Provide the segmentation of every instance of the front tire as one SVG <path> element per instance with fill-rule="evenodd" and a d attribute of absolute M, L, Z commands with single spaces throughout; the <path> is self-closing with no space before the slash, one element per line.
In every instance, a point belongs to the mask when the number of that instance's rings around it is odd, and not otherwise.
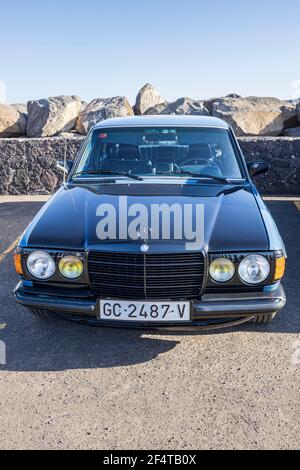
<path fill-rule="evenodd" d="M 262 324 L 268 324 L 272 322 L 277 315 L 278 312 L 274 312 L 267 314 L 257 315 L 250 321 L 251 323 Z"/>

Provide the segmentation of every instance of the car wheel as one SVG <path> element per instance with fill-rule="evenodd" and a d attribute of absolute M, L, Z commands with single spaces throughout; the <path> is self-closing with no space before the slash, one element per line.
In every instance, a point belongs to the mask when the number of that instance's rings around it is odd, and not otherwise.
<path fill-rule="evenodd" d="M 55 318 L 56 315 L 52 312 L 49 310 L 33 308 L 28 308 L 29 311 L 34 315 L 41 318 L 46 319 L 50 319 Z"/>
<path fill-rule="evenodd" d="M 269 314 L 264 314 L 255 316 L 250 322 L 252 323 L 263 324 L 271 323 L 276 316 L 277 316 L 277 312 L 273 312 Z"/>

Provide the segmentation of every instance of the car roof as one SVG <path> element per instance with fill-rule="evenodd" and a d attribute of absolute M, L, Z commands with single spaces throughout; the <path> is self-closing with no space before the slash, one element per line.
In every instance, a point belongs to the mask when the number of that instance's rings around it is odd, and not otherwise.
<path fill-rule="evenodd" d="M 94 126 L 94 129 L 106 127 L 133 127 L 156 126 L 167 126 L 190 127 L 211 127 L 227 129 L 229 128 L 228 124 L 221 119 L 209 116 L 198 116 L 176 115 L 144 115 L 142 116 L 136 116 L 112 118 L 101 121 Z"/>

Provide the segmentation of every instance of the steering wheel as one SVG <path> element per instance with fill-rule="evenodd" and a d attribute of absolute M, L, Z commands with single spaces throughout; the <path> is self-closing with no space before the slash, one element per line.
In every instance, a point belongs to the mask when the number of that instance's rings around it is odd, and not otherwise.
<path fill-rule="evenodd" d="M 185 161 L 180 164 L 180 168 L 189 165 L 196 165 L 200 164 L 200 165 L 216 167 L 219 171 L 219 166 L 213 161 L 209 160 L 209 161 L 205 159 L 195 157 L 197 158 L 192 158 Z"/>

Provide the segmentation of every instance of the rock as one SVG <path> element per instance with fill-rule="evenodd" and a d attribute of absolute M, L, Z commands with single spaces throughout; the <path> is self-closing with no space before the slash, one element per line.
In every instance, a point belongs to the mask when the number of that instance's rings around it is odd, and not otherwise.
<path fill-rule="evenodd" d="M 27 134 L 30 137 L 42 137 L 53 136 L 61 132 L 67 132 L 74 129 L 76 121 L 81 110 L 82 106 L 82 100 L 77 96 L 62 96 L 50 97 L 46 99 L 28 101 L 27 106 L 28 111 Z"/>
<path fill-rule="evenodd" d="M 239 95 L 235 93 L 231 93 L 231 94 L 226 95 L 226 98 L 241 98 L 241 95 Z"/>
<path fill-rule="evenodd" d="M 181 115 L 209 115 L 209 112 L 205 107 L 202 101 L 184 97 L 185 98 L 180 98 L 176 101 L 168 105 L 173 112 L 172 114 Z"/>
<path fill-rule="evenodd" d="M 284 130 L 282 135 L 284 136 L 291 137 L 300 137 L 300 126 L 296 126 L 298 127 L 290 128 Z"/>
<path fill-rule="evenodd" d="M 171 114 L 171 109 L 169 109 L 169 103 L 167 102 L 163 103 L 161 103 L 154 106 L 148 109 L 144 114 L 147 115 L 152 115 L 167 114 Z M 168 110 L 169 112 L 166 111 Z"/>
<path fill-rule="evenodd" d="M 296 114 L 295 105 L 286 101 L 282 101 L 276 98 L 246 97 L 248 98 L 227 98 L 225 97 L 213 102 L 212 107 L 212 112 L 213 116 L 220 117 L 229 123 L 233 128 L 237 136 L 248 135 L 263 135 L 276 136 L 280 135 L 285 127 L 291 127 L 295 120 Z"/>
<path fill-rule="evenodd" d="M 147 83 L 142 87 L 137 96 L 136 101 L 134 107 L 134 111 L 136 115 L 140 115 L 145 113 L 148 109 L 152 107 L 162 103 L 166 103 L 166 101 L 160 96 L 158 92 L 151 84 Z"/>
<path fill-rule="evenodd" d="M 300 100 L 299 103 L 298 103 L 296 108 L 297 112 L 297 118 L 300 123 Z"/>
<path fill-rule="evenodd" d="M 27 116 L 27 104 L 23 103 L 17 103 L 15 104 L 11 104 L 10 106 L 12 107 L 21 114 L 26 114 Z"/>
<path fill-rule="evenodd" d="M 214 102 L 222 99 L 225 97 L 215 97 L 203 101 L 204 106 L 208 109 L 209 113 L 212 114 L 212 107 Z M 226 95 L 225 98 L 241 98 L 241 96 L 235 93 L 233 93 Z"/>
<path fill-rule="evenodd" d="M 11 104 L 11 108 L 12 106 L 16 111 L 20 113 L 20 124 L 22 131 L 22 135 L 25 134 L 26 134 L 27 122 L 28 117 L 27 110 L 27 104 L 22 103 L 19 103 L 15 104 Z"/>
<path fill-rule="evenodd" d="M 116 96 L 118 97 L 106 98 L 99 98 L 95 99 L 89 103 L 79 115 L 76 125 L 76 131 L 82 134 L 87 134 L 90 129 L 97 123 L 101 121 L 109 118 L 130 116 L 134 115 L 133 111 L 127 99 L 128 98 Z"/>
<path fill-rule="evenodd" d="M 167 103 L 163 105 L 158 105 L 154 107 L 149 109 L 145 114 L 159 114 L 164 115 L 168 114 L 177 115 L 209 115 L 209 112 L 204 105 L 202 101 L 198 100 L 190 99 L 192 98 L 183 97 L 171 103 Z"/>
<path fill-rule="evenodd" d="M 80 138 L 78 137 L 82 138 L 82 135 L 77 132 L 76 130 L 73 130 L 69 132 L 63 132 L 59 134 L 59 137 L 62 138 L 67 138 L 65 139 L 74 138 Z"/>
<path fill-rule="evenodd" d="M 219 100 L 223 98 L 221 97 L 217 98 L 213 98 L 206 100 L 203 101 L 203 103 L 206 109 L 209 111 L 210 115 L 212 115 L 212 110 L 213 104 L 214 102 Z"/>
<path fill-rule="evenodd" d="M 16 137 L 24 134 L 26 127 L 26 121 L 24 121 L 24 117 L 12 106 L 7 105 L 3 104 L 0 104 L 0 137 Z"/>

